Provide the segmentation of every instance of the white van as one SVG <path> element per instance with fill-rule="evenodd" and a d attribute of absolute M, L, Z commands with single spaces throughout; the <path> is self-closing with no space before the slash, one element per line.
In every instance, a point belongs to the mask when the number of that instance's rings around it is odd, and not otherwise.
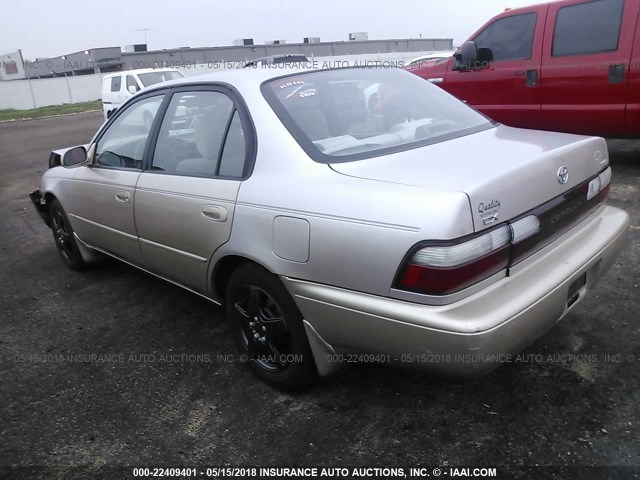
<path fill-rule="evenodd" d="M 136 93 L 141 90 L 152 85 L 165 81 L 183 78 L 184 74 L 177 70 L 173 69 L 142 69 L 140 70 L 132 70 L 108 74 L 103 77 L 102 84 L 102 96 L 103 112 L 106 119 L 127 100 Z"/>

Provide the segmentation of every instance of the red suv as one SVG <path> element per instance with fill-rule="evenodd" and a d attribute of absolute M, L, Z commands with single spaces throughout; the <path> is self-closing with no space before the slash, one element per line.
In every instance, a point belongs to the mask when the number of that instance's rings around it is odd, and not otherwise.
<path fill-rule="evenodd" d="M 615 137 L 640 137 L 640 27 L 638 23 L 640 0 L 566 0 L 507 11 L 493 18 L 481 28 L 449 60 L 409 70 L 440 86 L 495 120 L 512 126 Z"/>

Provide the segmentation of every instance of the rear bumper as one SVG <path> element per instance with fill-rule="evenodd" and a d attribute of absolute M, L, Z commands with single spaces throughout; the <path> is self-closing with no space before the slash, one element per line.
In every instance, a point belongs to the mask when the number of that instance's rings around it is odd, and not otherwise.
<path fill-rule="evenodd" d="M 361 357 L 343 354 L 350 352 L 365 352 L 383 355 L 382 361 L 418 367 L 453 375 L 475 376 L 510 360 L 509 355 L 517 353 L 538 338 L 568 312 L 578 302 L 568 302 L 571 288 L 586 274 L 586 283 L 579 291 L 578 299 L 582 299 L 587 292 L 613 263 L 624 245 L 630 217 L 622 210 L 603 205 L 560 238 L 519 265 L 506 277 L 487 288 L 456 303 L 442 306 L 426 306 L 287 278 L 283 279 L 309 325 L 308 332 L 320 338 L 311 339 L 312 347 L 325 344 L 327 348 L 314 348 L 314 354 L 320 373 L 332 371 L 331 364 L 337 361 Z"/>
<path fill-rule="evenodd" d="M 47 226 L 49 226 L 49 221 L 47 211 L 47 206 L 43 199 L 39 190 L 36 190 L 28 194 L 36 210 L 39 214 Z"/>

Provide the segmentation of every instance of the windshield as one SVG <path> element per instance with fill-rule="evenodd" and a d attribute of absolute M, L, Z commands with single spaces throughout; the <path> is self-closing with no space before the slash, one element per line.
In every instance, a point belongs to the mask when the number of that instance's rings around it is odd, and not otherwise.
<path fill-rule="evenodd" d="M 159 71 L 155 72 L 143 73 L 138 75 L 141 81 L 146 88 L 152 85 L 166 81 L 184 78 L 184 76 L 181 72 L 177 71 Z"/>
<path fill-rule="evenodd" d="M 419 77 L 400 69 L 366 68 L 349 68 L 345 69 L 316 71 L 282 77 L 266 82 L 262 88 L 265 97 L 289 131 L 312 159 L 325 163 L 346 162 L 406 150 L 477 132 L 494 126 L 489 120 L 439 88 Z"/>

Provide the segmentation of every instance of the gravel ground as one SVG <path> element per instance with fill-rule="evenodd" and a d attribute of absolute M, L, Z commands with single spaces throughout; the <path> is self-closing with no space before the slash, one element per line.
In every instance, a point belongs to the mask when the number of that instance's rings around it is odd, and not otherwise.
<path fill-rule="evenodd" d="M 26 194 L 35 188 L 52 149 L 87 142 L 101 122 L 101 113 L 87 113 L 62 117 L 0 124 L 0 136 L 0 268 L 0 466 L 252 464 L 286 465 L 640 465 L 640 209 L 640 148 L 635 142 L 611 142 L 614 179 L 609 202 L 630 212 L 633 221 L 626 250 L 594 291 L 564 320 L 524 352 L 531 361 L 507 364 L 477 381 L 454 381 L 382 366 L 354 365 L 302 394 L 282 394 L 257 381 L 243 364 L 225 360 L 235 352 L 221 309 L 198 297 L 114 260 L 80 274 L 65 269 L 57 255 L 51 235 L 34 210 Z M 86 358 L 80 355 L 112 355 L 112 361 Z M 62 356 L 71 361 L 49 361 Z M 181 355 L 200 355 L 193 360 Z"/>

